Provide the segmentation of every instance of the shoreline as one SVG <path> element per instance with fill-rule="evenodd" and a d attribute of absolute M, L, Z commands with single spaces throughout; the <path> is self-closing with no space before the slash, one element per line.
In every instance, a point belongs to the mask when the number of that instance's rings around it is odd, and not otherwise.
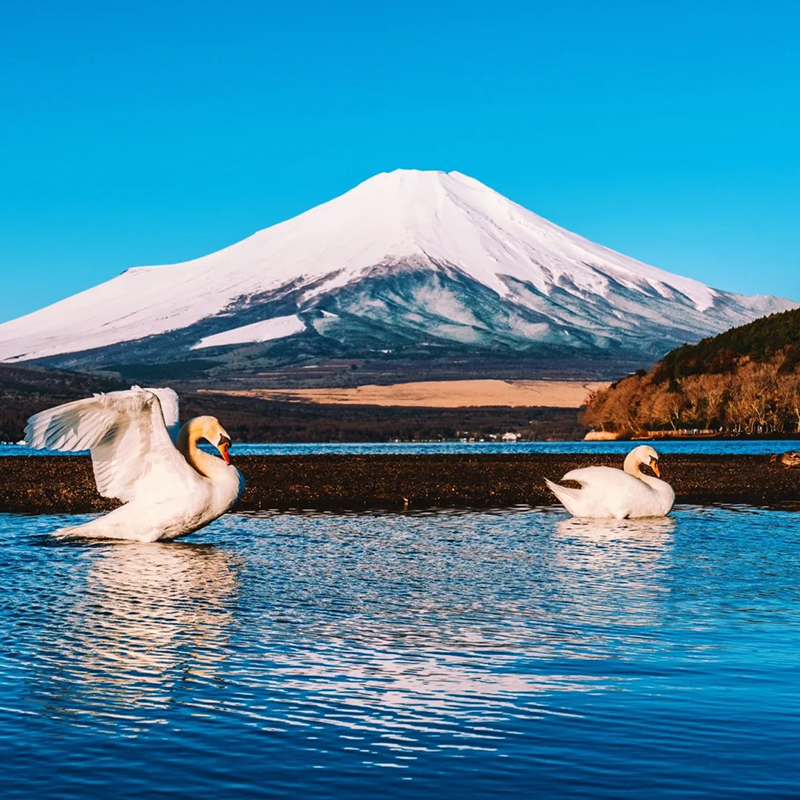
<path fill-rule="evenodd" d="M 557 480 L 566 472 L 577 467 L 597 465 L 621 467 L 622 459 L 615 455 L 592 453 L 564 454 L 510 454 L 238 456 L 234 461 L 245 477 L 246 490 L 237 510 L 319 511 L 416 510 L 439 508 L 497 508 L 521 505 L 558 505 L 544 483 L 545 477 Z M 719 455 L 669 454 L 661 457 L 662 477 L 675 487 L 677 503 L 726 503 L 761 506 L 800 500 L 800 470 L 791 470 L 770 461 L 769 455 Z M 78 514 L 110 510 L 119 504 L 98 496 L 89 456 L 0 456 L 0 512 L 35 514 Z"/>

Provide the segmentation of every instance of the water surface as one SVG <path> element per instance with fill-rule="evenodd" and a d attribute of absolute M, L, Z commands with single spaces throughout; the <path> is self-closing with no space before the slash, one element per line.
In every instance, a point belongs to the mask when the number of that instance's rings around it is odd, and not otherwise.
<path fill-rule="evenodd" d="M 622 441 L 600 442 L 570 441 L 566 442 L 520 442 L 514 443 L 492 442 L 393 442 L 371 443 L 264 443 L 260 444 L 234 443 L 231 451 L 233 455 L 306 455 L 321 454 L 346 455 L 389 454 L 394 455 L 411 454 L 503 454 L 548 453 L 565 454 L 582 453 L 625 454 L 643 441 Z M 755 455 L 778 453 L 800 448 L 798 440 L 743 439 L 739 440 L 697 440 L 685 440 L 648 442 L 664 453 Z M 16 445 L 0 445 L 0 455 L 59 455 L 54 451 L 39 451 Z"/>
<path fill-rule="evenodd" d="M 0 515 L 0 740 L 3 798 L 292 798 L 679 797 L 797 797 L 800 790 L 800 517 L 793 511 L 682 507 L 668 520 L 581 523 L 551 509 L 408 514 L 231 515 L 180 543 L 147 545 L 54 542 L 48 533 L 73 517 Z"/>

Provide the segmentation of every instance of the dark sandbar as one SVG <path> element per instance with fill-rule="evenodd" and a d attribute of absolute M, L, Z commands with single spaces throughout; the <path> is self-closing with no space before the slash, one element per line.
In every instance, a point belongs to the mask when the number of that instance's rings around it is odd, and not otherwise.
<path fill-rule="evenodd" d="M 570 469 L 591 465 L 621 466 L 621 457 L 595 454 L 485 454 L 479 455 L 360 455 L 244 456 L 234 459 L 248 484 L 239 510 L 278 509 L 354 510 L 377 509 L 402 510 L 407 505 L 410 510 L 439 507 L 499 507 L 523 504 L 539 505 L 556 503 L 544 484 L 544 477 L 557 479 Z M 800 470 L 789 470 L 761 455 L 698 455 L 677 454 L 662 456 L 662 476 L 675 487 L 678 503 L 744 503 L 763 506 L 800 500 Z M 31 513 L 82 513 L 108 510 L 117 504 L 98 496 L 88 456 L 20 457 L 0 457 L 0 511 Z"/>

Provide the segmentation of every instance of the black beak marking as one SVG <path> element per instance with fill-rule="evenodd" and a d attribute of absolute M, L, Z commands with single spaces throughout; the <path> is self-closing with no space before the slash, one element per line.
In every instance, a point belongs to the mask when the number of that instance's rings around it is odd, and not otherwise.
<path fill-rule="evenodd" d="M 222 445 L 227 444 L 229 447 L 231 444 L 231 439 L 225 435 L 221 435 L 220 438 L 218 445 Z"/>

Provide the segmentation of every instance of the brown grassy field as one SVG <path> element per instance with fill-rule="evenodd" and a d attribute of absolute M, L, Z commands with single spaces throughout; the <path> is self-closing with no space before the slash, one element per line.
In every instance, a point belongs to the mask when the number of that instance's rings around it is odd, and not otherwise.
<path fill-rule="evenodd" d="M 413 408 L 515 407 L 580 408 L 585 402 L 590 392 L 609 384 L 598 382 L 539 380 L 504 381 L 499 380 L 463 380 L 459 381 L 431 381 L 402 383 L 390 385 L 367 385 L 351 388 L 313 389 L 261 389 L 239 390 L 223 393 L 239 396 L 309 403 Z"/>
<path fill-rule="evenodd" d="M 257 442 L 359 442 L 452 438 L 466 436 L 481 438 L 493 433 L 519 430 L 529 438 L 568 439 L 580 438 L 585 433 L 574 408 L 537 406 L 414 407 L 343 404 L 281 400 L 275 397 L 200 393 L 196 390 L 177 387 L 180 394 L 183 420 L 210 413 L 221 419 L 236 441 Z M 26 419 L 37 411 L 90 395 L 94 392 L 128 388 L 129 383 L 91 375 L 4 365 L 0 365 L 0 441 L 16 442 L 22 437 Z"/>

